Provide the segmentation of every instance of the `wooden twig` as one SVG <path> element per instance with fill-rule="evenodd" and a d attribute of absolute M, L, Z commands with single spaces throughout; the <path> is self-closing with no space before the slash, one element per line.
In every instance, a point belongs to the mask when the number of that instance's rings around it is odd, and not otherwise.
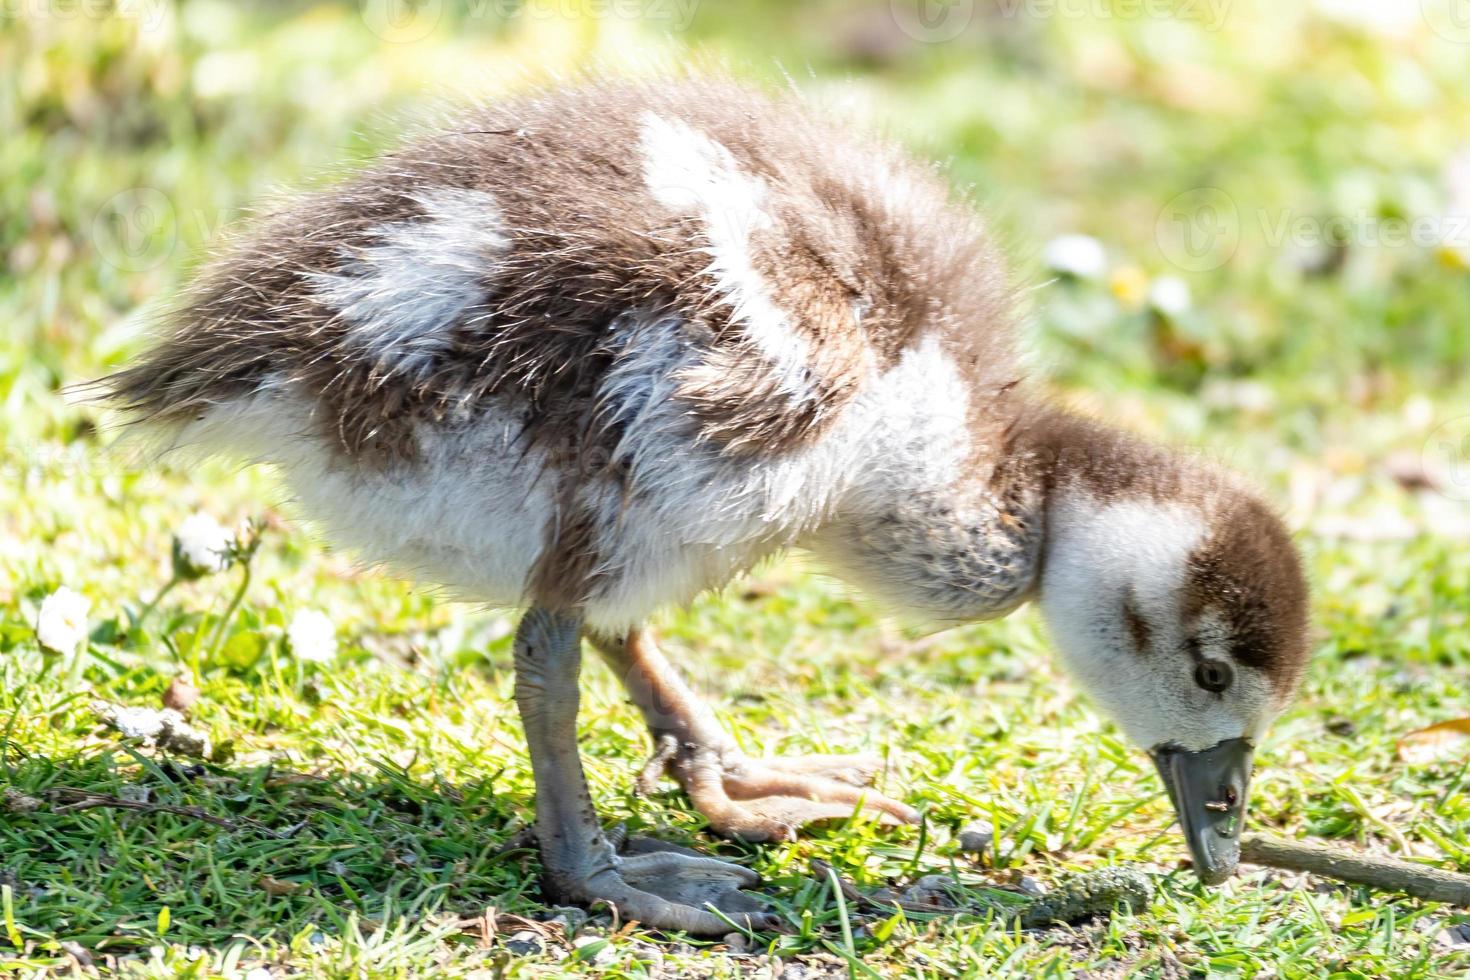
<path fill-rule="evenodd" d="M 845 900 L 855 906 L 889 915 L 899 910 L 927 914 L 957 914 L 966 910 L 960 906 L 921 905 L 905 901 L 898 897 L 876 898 L 860 891 L 855 884 L 837 872 L 829 863 L 813 857 L 810 864 L 815 880 L 824 883 L 836 882 Z"/>
<path fill-rule="evenodd" d="M 1313 844 L 1250 834 L 1241 840 L 1241 858 L 1244 862 L 1287 870 L 1302 871 L 1383 890 L 1401 892 L 1420 899 L 1470 907 L 1470 876 L 1386 857 L 1356 853 Z"/>
<path fill-rule="evenodd" d="M 209 823 L 231 830 L 240 829 L 234 821 L 208 813 L 200 808 L 131 800 L 109 795 L 67 789 L 51 790 L 52 794 L 67 802 L 54 808 L 56 812 L 72 812 L 98 808 L 121 809 L 146 812 L 164 812 Z"/>
<path fill-rule="evenodd" d="M 141 812 L 166 813 L 212 824 L 228 830 L 237 831 L 245 827 L 266 835 L 283 839 L 293 835 L 300 825 L 283 832 L 274 830 L 255 821 L 243 818 L 239 821 L 217 816 L 197 807 L 129 800 L 120 797 L 63 787 L 50 790 L 45 794 L 63 804 L 53 808 L 55 813 L 74 812 L 98 808 L 120 809 Z"/>

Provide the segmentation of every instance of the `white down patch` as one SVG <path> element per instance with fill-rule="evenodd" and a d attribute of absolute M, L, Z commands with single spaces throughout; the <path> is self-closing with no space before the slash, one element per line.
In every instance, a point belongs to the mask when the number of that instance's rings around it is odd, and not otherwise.
<path fill-rule="evenodd" d="M 599 388 L 600 410 L 625 433 L 613 456 L 632 475 L 630 488 L 611 483 L 586 487 L 584 500 L 599 516 L 598 552 L 603 560 L 604 586 L 587 609 L 588 621 L 610 632 L 637 624 L 660 607 L 685 602 L 704 589 L 723 585 L 732 575 L 782 547 L 805 544 L 809 534 L 849 508 L 863 509 L 896 493 L 953 485 L 970 445 L 964 422 L 967 393 L 950 358 L 932 337 L 902 355 L 897 365 L 875 378 L 843 410 L 830 429 L 813 445 L 790 453 L 733 459 L 699 437 L 699 428 L 674 396 L 677 375 L 699 356 L 681 336 L 680 323 L 674 317 L 651 321 L 629 318 L 620 324 L 622 352 Z"/>
<path fill-rule="evenodd" d="M 697 216 L 703 223 L 710 263 L 705 272 L 713 280 L 715 291 L 751 344 L 774 368 L 781 390 L 797 401 L 814 397 L 807 380 L 810 349 L 805 339 L 795 331 L 788 315 L 775 304 L 753 261 L 751 235 L 775 226 L 764 205 L 768 190 L 762 179 L 742 172 L 728 148 L 684 123 L 649 112 L 643 116 L 640 143 L 645 184 L 657 201 L 674 212 Z"/>
<path fill-rule="evenodd" d="M 420 425 L 417 435 L 418 458 L 414 463 L 380 469 L 364 467 L 342 457 L 325 434 L 315 401 L 288 381 L 276 377 L 249 396 L 221 403 L 176 435 L 172 449 L 188 454 L 221 452 L 246 461 L 278 466 L 302 515 L 314 523 L 330 543 L 371 565 L 381 564 L 414 581 L 442 587 L 454 596 L 503 608 L 520 605 L 554 511 L 555 474 L 546 471 L 544 454 L 527 450 L 523 436 L 523 411 L 508 399 L 492 402 L 450 424 Z"/>
<path fill-rule="evenodd" d="M 463 188 L 428 187 L 413 196 L 423 212 L 422 218 L 381 224 L 374 231 L 375 244 L 348 251 L 346 260 L 336 272 L 311 275 L 315 299 L 336 311 L 350 327 L 347 342 L 375 361 L 384 372 L 414 374 L 423 371 L 450 346 L 453 328 L 467 309 L 484 299 L 487 281 L 509 244 L 496 203 L 489 193 Z"/>

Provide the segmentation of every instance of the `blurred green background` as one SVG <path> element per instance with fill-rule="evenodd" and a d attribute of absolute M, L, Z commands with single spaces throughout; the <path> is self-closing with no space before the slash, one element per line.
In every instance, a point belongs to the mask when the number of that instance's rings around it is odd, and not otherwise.
<path fill-rule="evenodd" d="M 761 80 L 783 74 L 949 165 L 954 179 L 988 211 L 1026 277 L 1041 285 L 1043 244 L 1056 235 L 1085 231 L 1107 246 L 1115 306 L 1047 287 L 1034 294 L 1042 363 L 1062 379 L 1131 390 L 1146 382 L 1196 394 L 1207 379 L 1291 377 L 1288 411 L 1320 412 L 1368 398 L 1397 400 L 1454 386 L 1467 358 L 1465 274 L 1470 243 L 1470 26 L 1454 37 L 1454 3 L 1437 19 L 1433 0 L 1400 4 L 1242 0 L 906 0 L 791 4 L 685 0 L 365 1 L 359 5 L 130 0 L 106 17 L 107 3 L 9 0 L 0 38 L 3 202 L 7 321 L 56 376 L 88 371 L 128 342 L 127 315 L 167 290 L 218 233 L 264 198 L 362 158 L 434 112 L 434 103 L 477 99 L 596 66 L 638 73 L 699 57 Z M 1189 315 L 1161 330 L 1139 315 L 1139 281 L 1168 273 L 1185 277 L 1196 301 Z M 71 289 L 79 276 L 96 277 L 96 289 Z"/>
<path fill-rule="evenodd" d="M 111 454 L 108 421 L 61 391 L 119 364 L 146 344 L 149 317 L 231 227 L 280 193 L 329 180 L 452 107 L 589 69 L 644 74 L 692 62 L 803 90 L 947 165 L 952 180 L 987 215 L 1025 286 L 1028 356 L 1061 396 L 1145 433 L 1203 448 L 1265 483 L 1300 534 L 1315 574 L 1318 657 L 1299 706 L 1280 726 L 1275 775 L 1263 775 L 1261 821 L 1467 867 L 1464 744 L 1412 765 L 1395 741 L 1422 724 L 1469 714 L 1470 330 L 1470 5 L 1460 0 L 839 0 L 800 3 L 769 0 L 366 0 L 362 4 L 163 0 L 0 0 L 0 645 L 8 779 L 37 789 L 75 778 L 95 788 L 133 780 L 135 763 L 88 736 L 81 692 L 156 699 L 178 655 L 216 623 L 231 587 L 203 583 L 177 593 L 142 645 L 121 630 L 166 575 L 168 532 L 194 508 L 235 520 L 270 495 L 270 479 L 216 464 L 197 470 L 139 468 Z M 1070 738 L 1100 729 L 1085 709 L 1035 702 L 1056 680 L 1031 614 L 931 642 L 877 623 L 802 572 L 769 571 L 750 612 L 719 613 L 714 599 L 666 626 L 693 647 L 721 629 L 707 672 L 724 700 L 767 684 L 859 720 L 850 742 L 883 737 L 886 716 L 941 720 L 902 728 L 905 748 L 927 756 L 909 785 L 943 824 L 992 798 L 1037 846 L 1071 840 L 1086 863 L 1141 846 L 1122 815 L 1140 807 L 1150 834 L 1163 828 L 1157 786 L 1100 788 L 1067 822 L 1044 805 L 1048 785 L 1086 786 L 1099 757 Z M 330 725 L 352 726 L 433 690 L 460 707 L 504 691 L 505 678 L 452 680 L 448 668 L 504 656 L 500 619 L 447 608 L 275 528 L 220 661 L 195 664 L 207 721 L 262 755 L 304 753 L 325 734 L 311 675 L 268 670 L 288 609 L 308 601 L 329 609 L 348 640 L 343 675 L 319 683 L 344 706 Z M 1361 894 L 1281 898 L 1266 880 L 1236 898 L 1169 898 L 1139 939 L 1127 927 L 1077 948 L 1053 937 L 1008 940 L 994 923 L 968 936 L 985 955 L 936 951 L 959 933 L 928 934 L 944 969 L 1063 975 L 1087 964 L 1288 975 L 1445 975 L 1467 963 L 1445 934 L 1464 918 Z M 103 946 L 146 947 L 129 919 L 171 903 L 167 886 L 145 890 L 126 862 L 92 903 L 17 891 L 30 956 L 53 955 L 71 928 Z M 175 914 L 174 932 L 219 949 L 234 932 L 285 939 L 330 913 L 233 883 L 221 889 L 249 911 L 195 922 Z M 70 683 L 48 669 L 31 629 L 40 600 L 62 583 L 90 596 L 97 628 Z M 51 825 L 7 831 L 0 867 L 82 871 L 66 841 L 91 826 L 57 816 Z M 593 699 L 613 720 L 606 784 L 642 751 L 636 724 L 611 688 Z M 377 669 L 410 636 L 434 667 L 394 680 Z M 438 758 L 427 742 L 418 767 L 462 777 L 487 765 L 482 755 Z M 888 973 L 916 970 L 912 950 L 875 943 L 872 962 Z M 360 867 L 358 911 L 387 886 L 379 856 Z M 161 860 L 154 875 L 186 895 L 199 868 Z M 1055 750 L 1022 776 L 1009 766 L 1034 738 Z M 901 690 L 884 690 L 895 649 L 908 650 Z M 142 827 L 110 828 L 145 850 L 165 847 Z M 426 970 L 440 938 L 393 961 Z M 479 899 L 509 887 L 500 868 L 470 889 Z M 761 675 L 763 658 L 788 647 L 779 683 Z M 501 764 L 525 778 L 511 724 Z M 494 838 L 514 830 L 504 809 L 483 825 Z M 851 676 L 832 666 L 837 652 L 861 649 Z M 329 972 L 307 949 L 281 961 Z M 746 706 L 743 725 L 764 730 L 766 715 Z M 863 861 L 827 840 L 827 859 Z M 1305 922 L 1272 933 L 1262 918 Z M 810 937 L 789 956 L 826 948 Z M 1098 823 L 1074 834 L 1078 811 Z"/>

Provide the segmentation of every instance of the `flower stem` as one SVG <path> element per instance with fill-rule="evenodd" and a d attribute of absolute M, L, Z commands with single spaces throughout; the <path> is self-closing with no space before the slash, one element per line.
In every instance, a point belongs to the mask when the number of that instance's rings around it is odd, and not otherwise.
<path fill-rule="evenodd" d="M 167 581 L 151 600 L 147 602 L 134 619 L 132 630 L 140 632 L 143 625 L 147 619 L 154 611 L 164 598 L 182 581 L 179 576 L 175 574 Z"/>
<path fill-rule="evenodd" d="M 211 660 L 217 652 L 223 641 L 228 626 L 241 603 L 251 583 L 251 564 L 247 561 L 241 563 L 242 574 L 240 583 L 213 632 L 208 647 L 208 656 Z M 194 648 L 192 668 L 195 683 L 202 681 L 200 667 L 199 648 L 197 643 Z"/>
<path fill-rule="evenodd" d="M 90 654 L 90 641 L 84 637 L 82 642 L 78 646 L 72 658 L 67 677 L 67 690 L 75 690 L 80 684 L 85 667 L 86 659 Z"/>

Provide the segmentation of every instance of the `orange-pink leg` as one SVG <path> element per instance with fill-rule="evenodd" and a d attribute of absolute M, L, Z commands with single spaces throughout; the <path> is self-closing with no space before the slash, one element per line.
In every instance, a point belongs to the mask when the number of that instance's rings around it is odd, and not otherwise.
<path fill-rule="evenodd" d="M 620 678 L 649 726 L 656 750 L 638 779 L 640 791 L 649 792 L 664 774 L 672 775 L 717 834 L 748 841 L 793 839 L 798 828 L 809 823 L 847 818 L 859 810 L 886 823 L 917 823 L 918 814 L 906 805 L 866 787 L 882 766 L 882 760 L 872 755 L 817 755 L 788 758 L 751 759 L 739 752 L 710 709 L 698 698 L 663 656 L 649 631 L 640 629 L 617 641 L 594 641 L 596 647 Z"/>

